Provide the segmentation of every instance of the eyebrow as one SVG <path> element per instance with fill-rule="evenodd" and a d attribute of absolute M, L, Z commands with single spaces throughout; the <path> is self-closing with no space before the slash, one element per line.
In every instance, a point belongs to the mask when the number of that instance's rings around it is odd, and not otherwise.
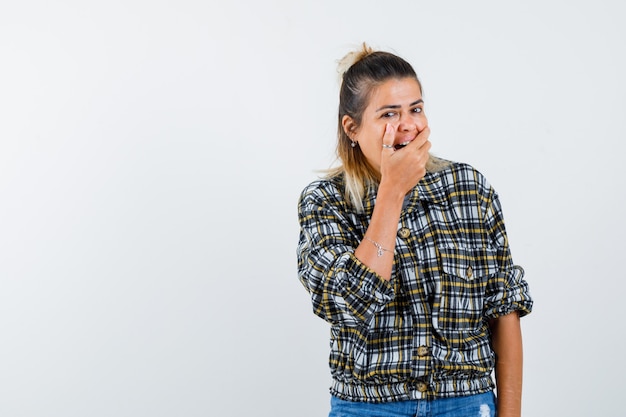
<path fill-rule="evenodd" d="M 376 112 L 378 112 L 382 110 L 391 109 L 396 109 L 401 108 L 401 105 L 386 105 L 376 110 Z M 411 107 L 418 104 L 423 103 L 423 99 L 419 99 L 409 104 L 409 107 Z"/>

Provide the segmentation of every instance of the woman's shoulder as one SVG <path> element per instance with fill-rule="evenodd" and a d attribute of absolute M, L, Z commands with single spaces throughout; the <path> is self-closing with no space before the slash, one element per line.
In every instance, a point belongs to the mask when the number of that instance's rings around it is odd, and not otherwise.
<path fill-rule="evenodd" d="M 331 176 L 321 177 L 311 182 L 305 186 L 300 195 L 300 200 L 322 198 L 325 200 L 343 200 L 344 178 L 343 174 L 339 173 Z"/>
<path fill-rule="evenodd" d="M 465 162 L 452 161 L 442 160 L 446 162 L 445 166 L 440 170 L 436 172 L 444 185 L 448 188 L 452 188 L 456 190 L 463 189 L 467 190 L 471 189 L 489 193 L 492 189 L 491 185 L 484 174 L 472 165 Z"/>

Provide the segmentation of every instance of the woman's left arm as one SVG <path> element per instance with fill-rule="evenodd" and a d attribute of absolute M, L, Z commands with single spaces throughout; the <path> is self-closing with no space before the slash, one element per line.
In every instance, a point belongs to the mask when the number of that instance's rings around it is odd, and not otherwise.
<path fill-rule="evenodd" d="M 496 355 L 496 366 L 495 370 L 497 393 L 497 417 L 521 417 L 523 358 L 522 339 L 519 313 L 515 311 L 509 314 L 499 317 L 490 321 L 493 349 Z"/>

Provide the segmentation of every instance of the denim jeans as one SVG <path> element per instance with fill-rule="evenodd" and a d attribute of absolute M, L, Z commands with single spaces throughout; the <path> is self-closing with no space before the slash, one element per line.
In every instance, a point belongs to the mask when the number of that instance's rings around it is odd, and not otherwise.
<path fill-rule="evenodd" d="M 493 391 L 483 394 L 431 400 L 413 400 L 383 403 L 371 403 L 346 401 L 335 397 L 331 397 L 331 409 L 329 417 L 496 417 L 495 397 Z"/>

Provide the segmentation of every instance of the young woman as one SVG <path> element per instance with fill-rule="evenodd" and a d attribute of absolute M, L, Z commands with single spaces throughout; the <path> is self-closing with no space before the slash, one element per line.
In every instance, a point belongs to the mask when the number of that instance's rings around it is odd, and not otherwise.
<path fill-rule="evenodd" d="M 479 172 L 467 164 L 444 161 L 429 154 L 429 132 L 420 82 L 410 64 L 394 54 L 372 50 L 364 44 L 362 49 L 348 54 L 341 62 L 343 72 L 339 103 L 337 152 L 342 164 L 325 178 L 311 183 L 302 193 L 298 207 L 301 230 L 298 247 L 299 278 L 311 295 L 314 312 L 331 324 L 331 349 L 329 361 L 332 376 L 330 416 L 493 416 L 521 416 L 522 364 L 522 344 L 519 318 L 531 312 L 532 302 L 522 268 L 513 264 L 497 193 Z"/>

